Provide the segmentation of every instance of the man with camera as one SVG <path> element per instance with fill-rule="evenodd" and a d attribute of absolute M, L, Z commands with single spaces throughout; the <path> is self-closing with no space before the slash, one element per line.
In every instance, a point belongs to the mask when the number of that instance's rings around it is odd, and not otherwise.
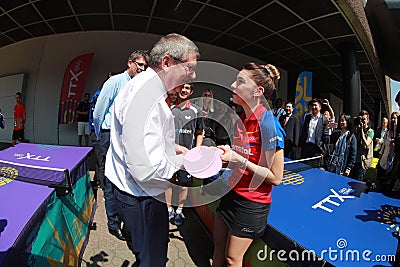
<path fill-rule="evenodd" d="M 371 167 L 372 163 L 373 155 L 373 141 L 374 133 L 373 129 L 369 128 L 368 123 L 369 125 L 369 113 L 365 110 L 361 110 L 358 117 L 354 117 L 355 132 L 358 144 L 357 145 L 357 150 L 356 161 L 354 166 L 350 175 L 352 178 L 362 181 L 367 169 Z"/>

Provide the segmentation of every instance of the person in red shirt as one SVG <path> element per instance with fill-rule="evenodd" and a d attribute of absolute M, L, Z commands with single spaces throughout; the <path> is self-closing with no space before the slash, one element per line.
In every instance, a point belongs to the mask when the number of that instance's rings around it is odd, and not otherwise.
<path fill-rule="evenodd" d="M 21 93 L 17 91 L 16 96 L 16 104 L 14 107 L 14 127 L 12 137 L 12 146 L 16 146 L 15 145 L 17 141 L 22 142 L 24 139 L 24 126 L 26 118 L 26 111 L 24 106 L 21 101 Z"/>
<path fill-rule="evenodd" d="M 284 131 L 276 117 L 272 113 L 265 100 L 264 95 L 268 98 L 275 90 L 274 77 L 277 77 L 272 70 L 277 71 L 272 65 L 264 66 L 253 63 L 249 63 L 244 66 L 231 86 L 234 103 L 242 106 L 244 111 L 236 129 L 232 146 L 218 146 L 225 151 L 220 157 L 224 162 L 228 162 L 233 172 L 228 181 L 231 190 L 223 196 L 218 207 L 214 230 L 214 243 L 213 266 L 229 266 L 242 266 L 243 256 L 254 239 L 263 235 L 265 230 L 272 200 L 271 191 L 273 186 L 280 184 L 283 175 L 284 157 Z"/>

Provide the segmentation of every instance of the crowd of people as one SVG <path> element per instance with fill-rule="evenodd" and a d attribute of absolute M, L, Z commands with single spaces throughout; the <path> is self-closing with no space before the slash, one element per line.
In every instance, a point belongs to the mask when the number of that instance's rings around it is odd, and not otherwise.
<path fill-rule="evenodd" d="M 400 133 L 397 129 L 397 120 L 398 112 L 393 112 L 390 117 L 390 124 L 387 117 L 383 115 L 381 125 L 375 132 L 370 126 L 370 120 L 368 111 L 362 109 L 356 117 L 344 113 L 340 114 L 336 123 L 335 113 L 327 99 L 313 99 L 308 102 L 308 112 L 302 117 L 296 117 L 293 113 L 293 102 L 288 101 L 284 103 L 281 99 L 277 99 L 273 114 L 278 118 L 286 133 L 285 142 L 285 157 L 295 160 L 310 159 L 305 161 L 312 166 L 327 170 L 333 173 L 353 178 L 360 181 L 365 181 L 369 189 L 382 192 L 395 191 L 400 191 L 400 184 L 397 173 L 397 169 L 393 168 L 397 160 L 396 153 L 400 155 Z M 376 169 L 371 170 L 376 178 L 372 180 L 366 177 L 367 170 L 371 168 L 374 156 L 379 159 Z"/>
<path fill-rule="evenodd" d="M 86 95 L 77 112 L 82 123 L 79 127 L 79 145 L 90 133 L 97 159 L 95 181 L 104 192 L 109 233 L 126 242 L 137 258 L 136 266 L 165 266 L 167 259 L 169 220 L 180 226 L 184 221 L 183 209 L 185 205 L 192 176 L 184 168 L 184 156 L 190 149 L 200 146 L 211 146 L 222 150 L 221 161 L 233 171 L 227 182 L 231 190 L 221 198 L 217 211 L 214 232 L 214 250 L 212 266 L 242 266 L 243 256 L 254 239 L 263 235 L 266 227 L 271 203 L 271 192 L 274 185 L 279 185 L 283 177 L 284 157 L 293 160 L 306 159 L 309 165 L 362 181 L 371 166 L 374 152 L 379 158 L 376 183 L 367 185 L 381 191 L 400 190 L 400 184 L 397 174 L 400 167 L 400 133 L 397 129 L 397 112 L 392 113 L 390 119 L 382 119 L 382 125 L 375 133 L 369 126 L 369 113 L 362 109 L 356 118 L 344 113 L 336 117 L 328 99 L 311 99 L 308 104 L 309 110 L 300 119 L 294 112 L 294 103 L 277 97 L 273 105 L 268 104 L 280 78 L 279 70 L 273 64 L 262 65 L 252 62 L 245 64 L 231 85 L 232 97 L 227 103 L 214 98 L 214 92 L 208 88 L 203 90 L 200 97 L 192 98 L 195 89 L 196 67 L 200 54 L 198 47 L 190 40 L 180 34 L 169 34 L 161 38 L 149 52 L 141 50 L 135 51 L 128 58 L 126 71 L 118 74 L 110 73 L 102 87 L 89 101 L 90 95 Z M 178 204 L 172 205 L 173 193 L 178 193 Z"/>

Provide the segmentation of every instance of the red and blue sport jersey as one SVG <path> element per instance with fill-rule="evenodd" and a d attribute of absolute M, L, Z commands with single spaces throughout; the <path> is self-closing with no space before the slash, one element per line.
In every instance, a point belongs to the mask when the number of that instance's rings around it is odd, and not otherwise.
<path fill-rule="evenodd" d="M 267 167 L 267 162 L 264 151 L 280 149 L 284 149 L 284 143 L 285 133 L 279 122 L 275 116 L 261 104 L 260 104 L 247 120 L 244 116 L 241 118 L 242 124 L 238 122 L 233 141 L 232 149 L 250 161 L 258 165 Z M 272 202 L 271 195 L 272 185 L 267 183 L 263 182 L 256 178 L 253 179 L 253 173 L 240 168 L 236 168 L 229 179 L 229 184 L 236 193 L 251 201 L 268 204 Z M 267 161 L 272 163 L 273 158 Z"/>

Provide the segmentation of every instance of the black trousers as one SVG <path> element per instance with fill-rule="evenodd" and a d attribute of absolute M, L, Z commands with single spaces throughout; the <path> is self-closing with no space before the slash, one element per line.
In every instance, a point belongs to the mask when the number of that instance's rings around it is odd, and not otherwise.
<path fill-rule="evenodd" d="M 117 213 L 116 205 L 114 196 L 112 188 L 112 183 L 106 178 L 105 173 L 105 164 L 107 152 L 109 148 L 110 144 L 110 132 L 101 132 L 101 136 L 100 143 L 98 143 L 98 156 L 97 158 L 99 166 L 98 169 L 98 176 L 99 180 L 104 182 L 104 190 L 105 206 L 108 223 L 108 228 L 114 230 L 120 229 L 121 221 Z"/>
<path fill-rule="evenodd" d="M 132 242 L 129 246 L 135 255 L 136 259 L 135 266 L 152 267 L 160 267 L 166 265 L 167 257 L 168 237 L 169 229 L 168 212 L 166 204 L 152 197 L 136 197 L 120 190 L 114 186 L 114 192 L 118 214 L 124 223 L 124 230 L 130 234 Z M 164 195 L 161 199 L 165 199 Z"/>
<path fill-rule="evenodd" d="M 284 146 L 284 155 L 286 158 L 290 158 L 291 154 L 293 150 L 293 144 L 292 140 L 288 139 L 286 141 L 285 139 Z M 294 160 L 294 157 L 293 158 Z"/>

